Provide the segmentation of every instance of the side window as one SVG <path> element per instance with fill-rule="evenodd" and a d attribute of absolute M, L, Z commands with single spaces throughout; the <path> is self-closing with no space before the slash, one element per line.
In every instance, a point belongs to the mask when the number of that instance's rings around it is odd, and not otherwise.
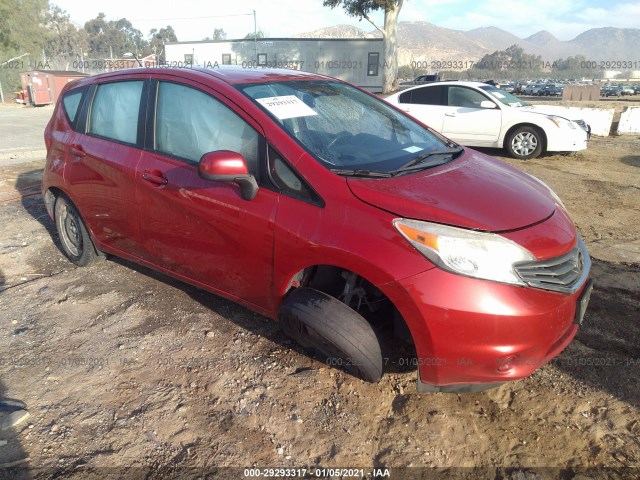
<path fill-rule="evenodd" d="M 137 141 L 138 121 L 143 85 L 144 81 L 124 81 L 98 85 L 92 105 L 88 133 L 134 145 Z"/>
<path fill-rule="evenodd" d="M 75 122 L 77 117 L 79 106 L 85 89 L 81 89 L 71 90 L 65 94 L 62 100 L 64 110 L 70 123 L 75 131 Z"/>
<path fill-rule="evenodd" d="M 448 89 L 448 105 L 451 106 L 469 108 L 480 108 L 480 103 L 487 99 L 484 95 L 474 90 L 465 87 L 451 86 Z"/>
<path fill-rule="evenodd" d="M 443 86 L 429 86 L 412 90 L 411 101 L 412 104 L 435 105 L 443 105 L 442 98 Z"/>
<path fill-rule="evenodd" d="M 283 193 L 299 198 L 313 200 L 315 197 L 307 186 L 273 148 L 269 146 L 268 151 L 269 163 L 269 176 L 277 188 Z"/>
<path fill-rule="evenodd" d="M 412 91 L 408 91 L 403 93 L 399 96 L 399 103 L 411 103 L 411 97 Z"/>
<path fill-rule="evenodd" d="M 191 87 L 167 82 L 160 82 L 157 99 L 155 129 L 155 150 L 197 164 L 205 153 L 221 150 L 229 150 L 242 154 L 246 160 L 251 173 L 256 176 L 258 159 L 259 134 L 235 113 L 216 99 L 201 91 Z"/>

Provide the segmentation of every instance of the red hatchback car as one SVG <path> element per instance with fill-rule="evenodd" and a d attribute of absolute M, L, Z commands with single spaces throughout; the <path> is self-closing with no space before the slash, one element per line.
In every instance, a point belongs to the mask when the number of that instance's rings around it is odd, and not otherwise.
<path fill-rule="evenodd" d="M 42 188 L 47 208 L 55 222 L 64 254 L 78 266 L 88 265 L 108 254 L 132 260 L 237 302 L 272 319 L 278 319 L 287 334 L 328 361 L 370 382 L 380 378 L 396 336 L 413 344 L 416 356 L 404 361 L 418 366 L 418 391 L 476 391 L 524 377 L 569 345 L 581 324 L 591 290 L 589 254 L 559 198 L 544 183 L 483 154 L 460 146 L 370 94 L 337 79 L 302 72 L 232 68 L 139 69 L 103 74 L 72 82 L 66 88 L 44 133 L 48 154 Z"/>

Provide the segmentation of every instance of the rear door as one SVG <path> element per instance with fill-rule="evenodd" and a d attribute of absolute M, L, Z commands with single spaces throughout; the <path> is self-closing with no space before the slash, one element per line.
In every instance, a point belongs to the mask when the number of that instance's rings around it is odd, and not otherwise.
<path fill-rule="evenodd" d="M 437 131 L 442 132 L 444 116 L 448 112 L 444 96 L 445 88 L 440 85 L 431 85 L 413 89 L 403 93 L 399 97 L 399 107 L 406 112 Z"/>
<path fill-rule="evenodd" d="M 145 76 L 140 75 L 91 86 L 87 106 L 82 113 L 82 126 L 70 142 L 70 154 L 69 163 L 65 169 L 65 178 L 71 197 L 97 241 L 117 253 L 122 252 L 134 255 L 140 255 L 138 224 L 133 207 L 135 199 L 135 172 L 142 153 L 144 126 L 143 118 L 146 84 Z"/>
<path fill-rule="evenodd" d="M 502 112 L 495 102 L 477 90 L 464 86 L 450 86 L 446 86 L 447 109 L 443 118 L 442 134 L 464 145 L 475 146 L 492 146 L 499 138 L 502 120 Z M 490 101 L 496 106 L 492 109 L 481 108 L 480 104 L 484 101 Z"/>
<path fill-rule="evenodd" d="M 137 204 L 145 260 L 180 277 L 213 289 L 260 310 L 266 310 L 272 301 L 274 224 L 279 194 L 261 187 L 252 201 L 242 200 L 237 184 L 204 180 L 198 176 L 198 165 L 202 154 L 218 150 L 231 150 L 244 155 L 252 174 L 257 175 L 259 162 L 264 155 L 265 145 L 260 126 L 233 103 L 210 88 L 195 82 L 168 76 L 156 75 L 150 91 L 150 107 L 146 150 L 138 167 L 136 177 L 138 188 Z"/>

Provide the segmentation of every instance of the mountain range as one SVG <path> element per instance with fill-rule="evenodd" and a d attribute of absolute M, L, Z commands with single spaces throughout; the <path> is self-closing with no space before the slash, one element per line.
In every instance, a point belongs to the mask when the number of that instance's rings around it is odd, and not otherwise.
<path fill-rule="evenodd" d="M 486 54 L 517 44 L 527 53 L 542 56 L 543 60 L 551 62 L 571 56 L 581 55 L 591 61 L 627 61 L 638 64 L 633 70 L 640 70 L 640 29 L 628 29 L 609 27 L 589 29 L 568 41 L 560 41 L 545 29 L 526 38 L 520 38 L 510 32 L 494 26 L 478 28 L 466 31 L 445 28 L 426 22 L 398 22 L 399 65 L 409 65 L 413 61 L 478 61 Z M 365 31 L 353 26 L 345 25 L 338 25 L 296 35 L 301 38 L 380 38 L 381 34 L 378 30 Z"/>

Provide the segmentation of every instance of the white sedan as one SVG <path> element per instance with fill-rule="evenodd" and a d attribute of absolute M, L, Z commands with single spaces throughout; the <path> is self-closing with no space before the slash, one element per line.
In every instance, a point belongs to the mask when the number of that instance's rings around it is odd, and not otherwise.
<path fill-rule="evenodd" d="M 478 147 L 505 148 L 514 158 L 528 159 L 537 157 L 544 152 L 572 152 L 586 149 L 589 135 L 589 127 L 583 120 L 573 120 L 543 112 L 545 107 L 533 106 L 492 85 L 476 82 L 449 81 L 451 82 L 439 82 L 407 89 L 387 97 L 386 101 L 399 108 L 449 138 L 465 146 Z"/>

